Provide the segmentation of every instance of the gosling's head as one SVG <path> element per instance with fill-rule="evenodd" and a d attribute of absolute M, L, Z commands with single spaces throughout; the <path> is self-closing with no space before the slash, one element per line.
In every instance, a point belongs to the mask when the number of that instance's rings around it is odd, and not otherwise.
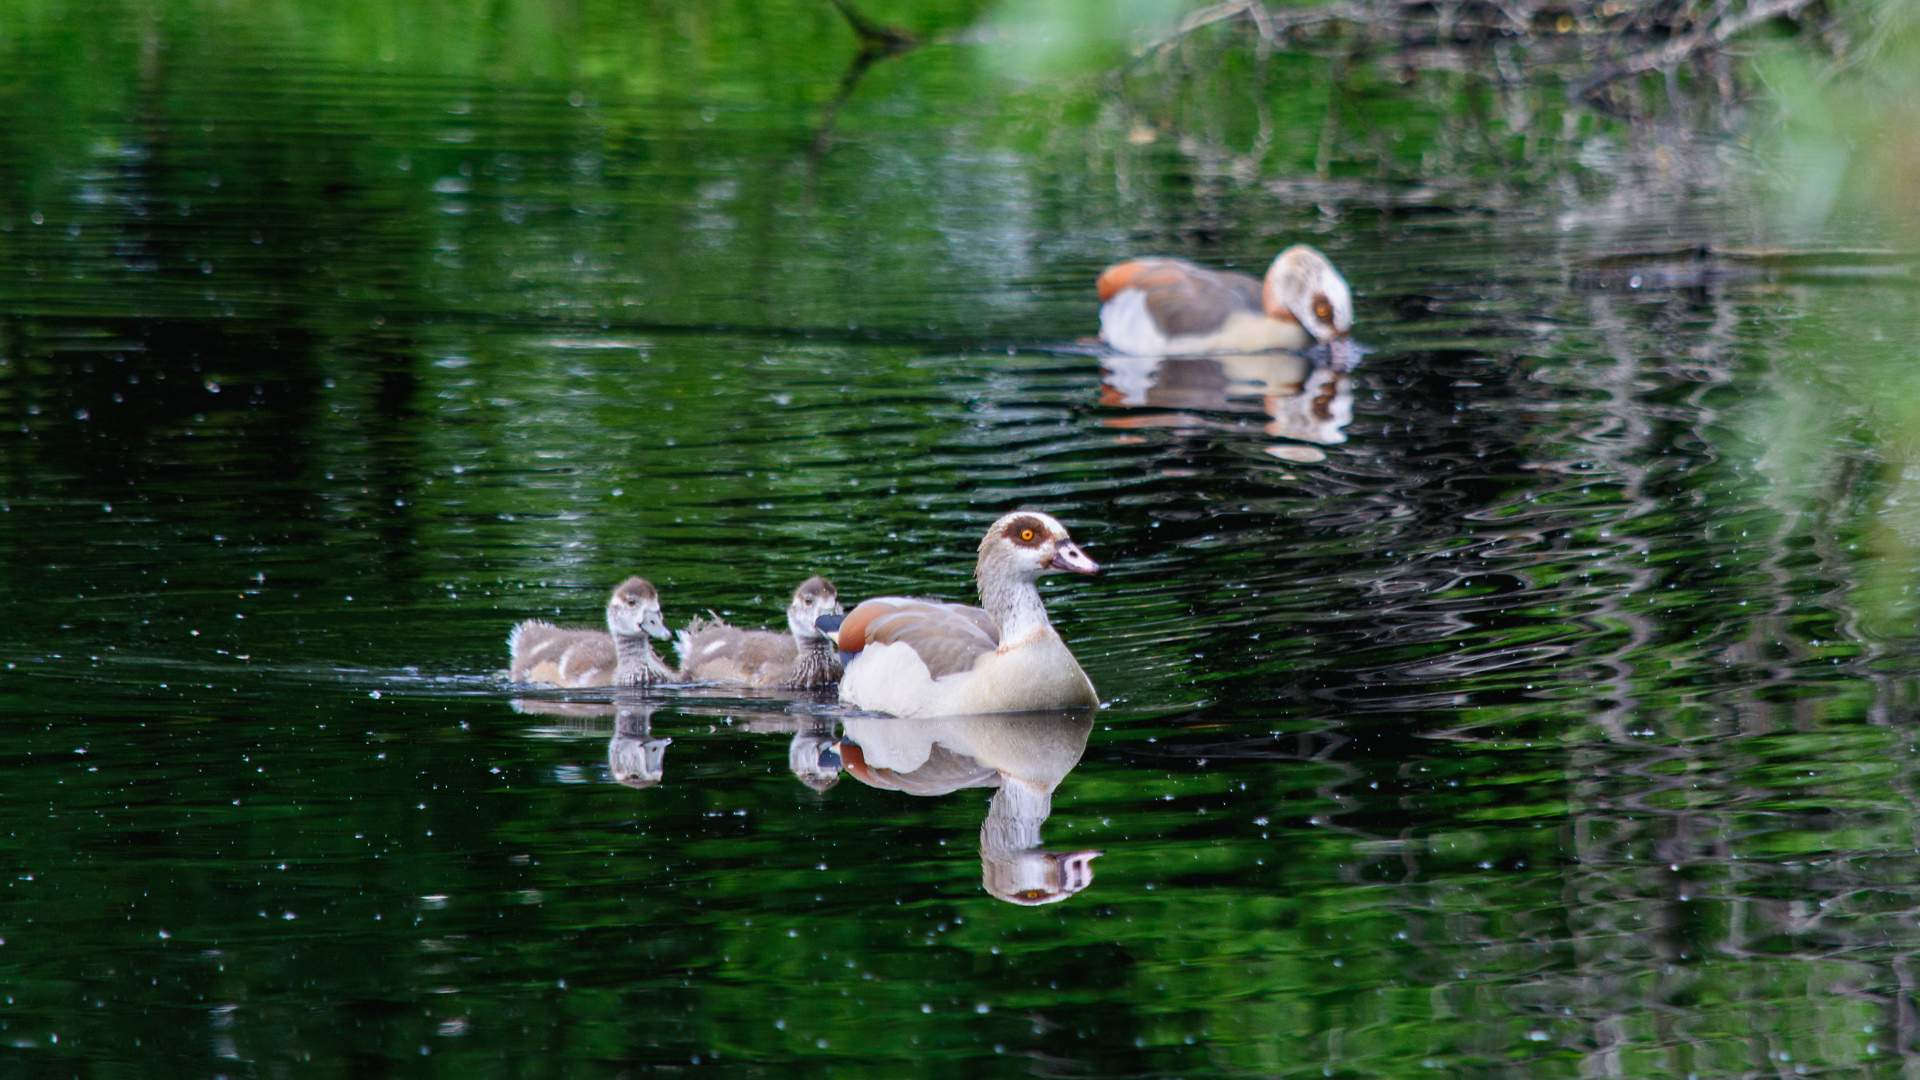
<path fill-rule="evenodd" d="M 638 576 L 629 578 L 613 591 L 607 606 L 607 621 L 610 632 L 617 637 L 633 637 L 644 634 L 660 640 L 670 635 L 665 625 L 657 591 L 653 585 Z"/>
<path fill-rule="evenodd" d="M 816 626 L 817 619 L 827 616 L 844 614 L 835 586 L 826 578 L 813 575 L 797 588 L 788 609 L 789 628 L 798 641 L 813 641 L 826 637 Z"/>

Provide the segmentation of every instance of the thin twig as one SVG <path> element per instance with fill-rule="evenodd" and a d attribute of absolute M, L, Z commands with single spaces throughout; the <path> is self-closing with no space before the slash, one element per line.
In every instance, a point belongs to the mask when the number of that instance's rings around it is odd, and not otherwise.
<path fill-rule="evenodd" d="M 1738 34 L 1774 18 L 1793 15 L 1815 0 L 1760 0 L 1738 15 L 1720 20 L 1682 35 L 1661 48 L 1641 52 L 1623 64 L 1600 72 L 1571 87 L 1567 93 L 1569 99 L 1577 102 L 1590 99 L 1594 92 L 1617 80 L 1658 70 L 1670 70 L 1697 53 L 1717 47 Z"/>

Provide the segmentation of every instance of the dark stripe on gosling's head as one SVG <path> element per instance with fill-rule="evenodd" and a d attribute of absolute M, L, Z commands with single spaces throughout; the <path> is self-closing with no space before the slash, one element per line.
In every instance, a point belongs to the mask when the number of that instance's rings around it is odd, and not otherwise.
<path fill-rule="evenodd" d="M 796 590 L 794 597 L 797 601 L 823 600 L 831 602 L 837 599 L 837 591 L 834 585 L 826 578 L 816 575 L 803 582 Z"/>
<path fill-rule="evenodd" d="M 654 586 L 643 578 L 632 576 L 614 590 L 613 597 L 634 604 L 646 601 L 658 602 L 658 593 Z"/>

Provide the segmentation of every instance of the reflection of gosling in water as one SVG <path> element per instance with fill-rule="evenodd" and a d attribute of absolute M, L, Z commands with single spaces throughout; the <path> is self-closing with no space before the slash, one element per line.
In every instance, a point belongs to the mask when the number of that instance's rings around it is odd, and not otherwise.
<path fill-rule="evenodd" d="M 614 733 L 608 744 L 608 765 L 610 776 L 615 782 L 638 789 L 654 786 L 664 778 L 664 752 L 672 740 L 668 738 L 652 738 L 650 729 L 651 706 L 635 709 L 621 709 L 616 716 Z"/>
<path fill-rule="evenodd" d="M 697 618 L 677 635 L 676 645 L 681 664 L 678 676 L 689 681 L 753 687 L 810 689 L 832 684 L 841 676 L 841 663 L 834 643 L 814 625 L 818 618 L 844 613 L 834 586 L 826 578 L 815 576 L 799 585 L 788 608 L 789 634 L 736 628 L 718 619 Z"/>
<path fill-rule="evenodd" d="M 635 702 L 632 695 L 625 695 L 627 701 L 603 702 L 561 701 L 538 699 L 516 699 L 511 704 L 517 713 L 558 717 L 567 721 L 561 726 L 569 733 L 602 733 L 606 728 L 595 721 L 614 716 L 613 732 L 607 747 L 609 776 L 613 781 L 634 788 L 650 787 L 662 781 L 665 749 L 673 741 L 669 738 L 652 738 L 649 719 L 657 706 Z"/>
<path fill-rule="evenodd" d="M 674 681 L 675 675 L 654 653 L 648 638 L 668 638 L 656 589 L 644 579 L 632 576 L 614 590 L 607 604 L 607 630 L 559 627 L 541 620 L 527 620 L 514 627 L 508 639 L 511 654 L 510 677 L 513 682 L 546 683 L 568 688 L 635 686 Z"/>
<path fill-rule="evenodd" d="M 789 769 L 801 783 L 814 791 L 823 793 L 838 783 L 842 769 L 842 762 L 834 745 L 836 741 L 830 730 L 824 731 L 805 731 L 795 733 L 789 745 Z"/>
<path fill-rule="evenodd" d="M 830 718 L 804 714 L 771 711 L 729 712 L 738 719 L 740 730 L 758 733 L 792 732 L 789 748 L 789 767 L 794 776 L 804 785 L 816 792 L 823 793 L 839 782 L 843 765 L 835 746 L 834 721 Z"/>

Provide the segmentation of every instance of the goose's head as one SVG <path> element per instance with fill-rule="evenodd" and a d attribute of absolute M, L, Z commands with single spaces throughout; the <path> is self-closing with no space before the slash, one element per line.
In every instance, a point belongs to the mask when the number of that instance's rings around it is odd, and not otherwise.
<path fill-rule="evenodd" d="M 1031 581 L 1049 573 L 1064 571 L 1091 575 L 1100 569 L 1071 539 L 1065 527 L 1050 515 L 1036 511 L 1015 511 L 997 520 L 980 543 L 976 576 L 983 581 L 1008 578 Z"/>
<path fill-rule="evenodd" d="M 1348 284 L 1325 256 L 1313 247 L 1302 244 L 1288 248 L 1277 256 L 1266 275 L 1263 291 L 1263 305 L 1270 318 L 1294 318 L 1321 344 L 1349 335 L 1353 323 L 1352 296 Z"/>
<path fill-rule="evenodd" d="M 642 578 L 635 576 L 628 579 L 614 590 L 608 602 L 607 619 L 609 630 L 617 637 L 633 637 L 643 633 L 657 639 L 664 639 L 670 636 L 664 622 L 658 594 L 654 586 Z"/>
<path fill-rule="evenodd" d="M 1059 902 L 1085 889 L 1092 883 L 1094 875 L 1092 861 L 1104 853 L 1097 850 L 1058 853 L 1035 849 L 995 857 L 982 851 L 982 884 L 987 891 L 998 899 L 1022 906 L 1039 906 Z"/>
<path fill-rule="evenodd" d="M 815 576 L 809 578 L 796 589 L 788 610 L 789 627 L 796 639 L 803 641 L 817 640 L 826 637 L 816 626 L 816 621 L 823 617 L 844 614 L 835 586 L 824 577 Z"/>

